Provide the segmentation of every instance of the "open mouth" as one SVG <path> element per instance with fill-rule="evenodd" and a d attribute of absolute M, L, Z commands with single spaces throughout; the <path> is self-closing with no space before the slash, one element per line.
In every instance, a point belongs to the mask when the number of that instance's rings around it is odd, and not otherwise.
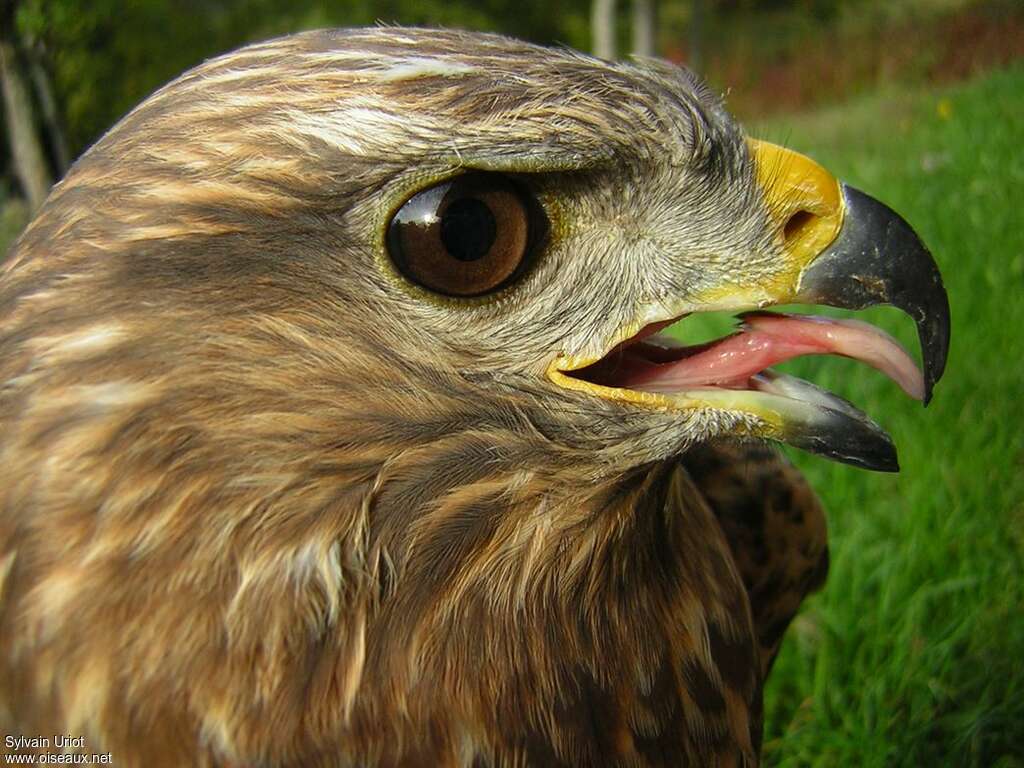
<path fill-rule="evenodd" d="M 687 435 L 696 440 L 727 436 L 764 438 L 780 441 L 836 460 L 874 470 L 897 471 L 896 447 L 884 430 L 849 402 L 804 380 L 772 370 L 772 366 L 805 355 L 841 355 L 869 364 L 895 381 L 908 395 L 927 404 L 946 366 L 950 333 L 949 303 L 938 267 L 924 244 L 903 217 L 879 201 L 836 180 L 813 161 L 788 150 L 752 140 L 749 146 L 769 219 L 780 247 L 777 272 L 747 275 L 742 257 L 717 283 L 696 291 L 688 285 L 670 285 L 680 293 L 670 302 L 689 311 L 735 309 L 790 304 L 859 309 L 886 303 L 906 313 L 915 323 L 921 347 L 922 371 L 893 337 L 862 321 L 768 312 L 761 309 L 740 314 L 736 332 L 709 343 L 685 346 L 658 333 L 683 317 L 667 318 L 644 326 L 627 323 L 598 349 L 611 348 L 596 360 L 592 346 L 583 351 L 564 350 L 549 365 L 546 376 L 553 385 L 584 395 L 677 414 L 688 421 Z M 655 304 L 637 307 L 634 316 L 648 322 L 670 304 L 664 298 Z"/>
<path fill-rule="evenodd" d="M 739 315 L 740 324 L 736 332 L 724 338 L 698 345 L 686 346 L 658 333 L 676 320 L 651 324 L 613 349 L 599 361 L 580 369 L 565 372 L 568 376 L 604 387 L 653 393 L 678 394 L 710 389 L 746 390 L 786 396 L 775 384 L 780 375 L 768 370 L 771 366 L 804 355 L 838 355 L 859 360 L 890 376 L 910 397 L 923 401 L 925 393 L 924 377 L 916 364 L 895 339 L 873 326 L 857 320 L 756 311 Z"/>
<path fill-rule="evenodd" d="M 652 323 L 593 363 L 578 368 L 568 359 L 557 360 L 548 373 L 560 385 L 610 399 L 675 410 L 702 408 L 745 414 L 755 419 L 761 426 L 751 434 L 781 440 L 813 452 L 862 467 L 885 471 L 898 471 L 895 447 L 883 429 L 849 402 L 802 379 L 771 370 L 771 366 L 805 355 L 837 355 L 859 360 L 884 373 L 913 398 L 926 402 L 929 393 L 924 374 L 903 347 L 888 334 L 863 321 L 757 311 L 740 314 L 736 332 L 711 342 L 686 346 L 659 332 L 682 318 Z"/>

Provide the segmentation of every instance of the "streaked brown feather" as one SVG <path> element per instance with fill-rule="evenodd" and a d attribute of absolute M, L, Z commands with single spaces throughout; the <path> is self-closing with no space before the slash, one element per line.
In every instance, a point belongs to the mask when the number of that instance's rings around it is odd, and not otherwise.
<path fill-rule="evenodd" d="M 72 732 L 125 766 L 756 765 L 765 631 L 796 607 L 787 581 L 784 600 L 763 586 L 730 505 L 775 483 L 795 484 L 788 470 L 767 463 L 757 486 L 722 472 L 676 456 L 725 425 L 583 398 L 540 379 L 547 361 L 566 344 L 582 349 L 626 323 L 629 291 L 649 291 L 654 279 L 619 260 L 643 213 L 671 208 L 688 214 L 658 237 L 690 238 L 708 253 L 747 252 L 752 275 L 770 262 L 767 231 L 741 134 L 715 99 L 685 73 L 662 66 L 612 65 L 491 36 L 408 30 L 307 34 L 245 49 L 191 71 L 133 112 L 74 167 L 14 249 L 0 288 L 0 722 L 19 733 Z M 467 162 L 540 175 L 539 189 L 576 217 L 515 296 L 459 309 L 418 299 L 381 267 L 377 243 L 382 220 L 418 178 L 453 172 Z M 667 271 L 683 284 L 703 273 L 679 262 Z"/>
<path fill-rule="evenodd" d="M 821 587 L 827 575 L 829 560 L 826 519 L 820 502 L 803 477 L 778 450 L 762 444 L 718 441 L 691 449 L 681 460 L 718 518 L 748 593 L 760 650 L 762 675 L 767 677 L 785 631 L 805 597 Z"/>

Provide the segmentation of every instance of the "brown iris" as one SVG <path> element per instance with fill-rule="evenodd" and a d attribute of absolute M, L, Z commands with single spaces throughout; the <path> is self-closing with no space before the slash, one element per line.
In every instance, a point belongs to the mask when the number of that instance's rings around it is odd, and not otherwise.
<path fill-rule="evenodd" d="M 397 268 L 412 281 L 434 292 L 457 297 L 479 296 L 502 287 L 519 274 L 544 231 L 544 220 L 538 204 L 512 180 L 499 174 L 473 173 L 454 178 L 417 193 L 402 206 L 390 223 L 387 238 L 388 251 Z"/>

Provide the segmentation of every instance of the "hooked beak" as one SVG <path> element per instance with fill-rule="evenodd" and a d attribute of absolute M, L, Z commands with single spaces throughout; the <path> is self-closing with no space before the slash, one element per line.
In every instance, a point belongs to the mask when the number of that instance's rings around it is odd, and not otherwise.
<path fill-rule="evenodd" d="M 844 203 L 844 222 L 835 240 L 802 272 L 794 300 L 798 302 L 853 309 L 882 304 L 893 305 L 908 314 L 916 322 L 924 367 L 924 405 L 930 401 L 935 384 L 944 373 L 950 337 L 950 315 L 948 299 L 938 268 L 929 251 L 910 226 L 900 215 L 877 200 L 852 187 L 841 184 Z"/>
<path fill-rule="evenodd" d="M 897 471 L 896 449 L 886 432 L 850 403 L 803 380 L 768 370 L 767 366 L 803 354 L 838 354 L 862 360 L 890 375 L 910 394 L 927 404 L 945 367 L 950 337 L 949 306 L 940 273 L 929 251 L 903 218 L 880 202 L 840 182 L 810 158 L 769 143 L 749 139 L 751 155 L 772 228 L 783 253 L 780 271 L 770 279 L 713 288 L 706 297 L 690 297 L 688 311 L 700 311 L 701 306 L 738 309 L 788 303 L 805 303 L 855 309 L 881 304 L 894 305 L 915 319 L 922 350 L 923 374 L 897 343 L 881 331 L 858 321 L 781 315 L 758 311 L 741 316 L 743 324 L 737 334 L 699 347 L 662 346 L 652 334 L 672 321 L 665 317 L 612 339 L 602 359 L 561 356 L 548 369 L 549 378 L 560 386 L 616 400 L 676 410 L 704 409 L 743 415 L 749 419 L 735 430 L 740 434 L 777 439 L 837 460 L 880 471 Z"/>

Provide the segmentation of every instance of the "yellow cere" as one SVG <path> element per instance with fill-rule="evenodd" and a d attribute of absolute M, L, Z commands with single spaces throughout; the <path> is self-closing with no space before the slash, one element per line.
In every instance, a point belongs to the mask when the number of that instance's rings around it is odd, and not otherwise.
<path fill-rule="evenodd" d="M 791 258 L 793 273 L 789 277 L 789 284 L 795 288 L 801 271 L 835 240 L 842 226 L 845 210 L 844 198 L 838 180 L 816 162 L 805 156 L 774 144 L 754 139 L 747 139 L 755 163 L 758 182 L 764 191 L 765 199 L 784 249 Z"/>

